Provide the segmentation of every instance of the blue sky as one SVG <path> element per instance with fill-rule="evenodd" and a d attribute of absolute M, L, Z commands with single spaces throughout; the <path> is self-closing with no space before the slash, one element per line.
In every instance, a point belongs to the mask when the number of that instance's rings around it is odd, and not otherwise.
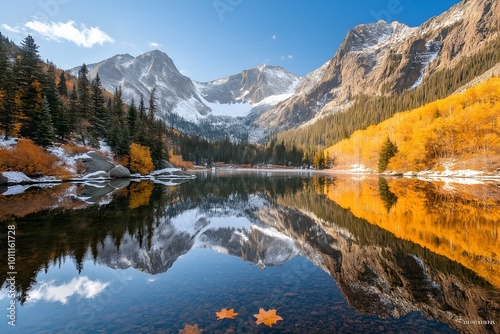
<path fill-rule="evenodd" d="M 36 39 L 41 57 L 55 63 L 58 67 L 66 69 L 86 63 L 90 64 L 113 56 L 119 53 L 128 53 L 135 56 L 150 50 L 158 49 L 168 54 L 181 72 L 197 81 L 207 81 L 230 75 L 260 64 L 279 65 L 298 75 L 305 75 L 317 68 L 332 57 L 348 31 L 359 24 L 376 22 L 381 19 L 388 21 L 399 21 L 411 26 L 417 26 L 459 2 L 459 0 L 227 0 L 114 0 L 24 0 L 3 2 L 0 14 L 0 32 L 18 43 L 29 33 Z"/>

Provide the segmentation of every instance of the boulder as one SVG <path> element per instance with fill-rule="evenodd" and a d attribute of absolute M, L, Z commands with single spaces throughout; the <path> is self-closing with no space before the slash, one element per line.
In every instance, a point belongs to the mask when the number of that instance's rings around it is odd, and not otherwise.
<path fill-rule="evenodd" d="M 175 168 L 171 163 L 167 161 L 163 161 L 162 164 L 163 168 Z"/>
<path fill-rule="evenodd" d="M 113 178 L 130 178 L 131 176 L 129 169 L 121 165 L 119 165 L 108 171 L 109 175 Z"/>
<path fill-rule="evenodd" d="M 86 153 L 87 157 L 81 159 L 85 169 L 86 173 L 92 173 L 100 171 L 108 172 L 116 166 L 104 158 L 100 153 L 94 151 L 90 151 Z"/>
<path fill-rule="evenodd" d="M 1 173 L 0 176 L 0 185 L 3 185 L 8 183 L 8 178 L 4 176 Z"/>

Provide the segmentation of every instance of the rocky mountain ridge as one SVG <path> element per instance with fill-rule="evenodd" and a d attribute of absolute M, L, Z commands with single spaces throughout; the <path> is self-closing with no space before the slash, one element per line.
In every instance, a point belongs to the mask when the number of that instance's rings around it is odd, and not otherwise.
<path fill-rule="evenodd" d="M 282 130 L 293 128 L 308 122 L 313 122 L 327 115 L 344 110 L 360 95 L 377 96 L 390 96 L 402 91 L 418 87 L 434 73 L 442 69 L 453 68 L 459 61 L 480 51 L 499 38 L 500 3 L 493 0 L 471 0 L 461 2 L 442 14 L 430 19 L 419 27 L 409 27 L 401 23 L 380 21 L 373 24 L 363 24 L 356 27 L 349 32 L 334 56 L 329 62 L 321 78 L 312 86 L 304 90 L 298 89 L 293 96 L 263 114 L 255 122 L 262 126 Z"/>

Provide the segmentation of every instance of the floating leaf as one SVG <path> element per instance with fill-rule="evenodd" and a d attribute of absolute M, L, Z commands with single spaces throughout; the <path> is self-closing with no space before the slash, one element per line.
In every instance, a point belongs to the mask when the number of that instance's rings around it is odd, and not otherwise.
<path fill-rule="evenodd" d="M 198 334 L 202 333 L 203 329 L 199 329 L 198 326 L 198 324 L 192 325 L 186 324 L 184 328 L 180 330 L 179 331 L 180 334 Z"/>
<path fill-rule="evenodd" d="M 234 312 L 234 309 L 221 309 L 221 311 L 220 312 L 216 312 L 217 320 L 221 320 L 225 318 L 232 319 L 238 315 L 238 313 Z"/>
<path fill-rule="evenodd" d="M 262 323 L 270 327 L 272 327 L 272 325 L 277 323 L 277 321 L 282 320 L 284 319 L 280 316 L 276 314 L 276 310 L 275 309 L 271 309 L 267 311 L 266 311 L 262 308 L 260 308 L 258 314 L 254 314 L 254 317 L 257 318 L 256 323 L 257 325 Z"/>

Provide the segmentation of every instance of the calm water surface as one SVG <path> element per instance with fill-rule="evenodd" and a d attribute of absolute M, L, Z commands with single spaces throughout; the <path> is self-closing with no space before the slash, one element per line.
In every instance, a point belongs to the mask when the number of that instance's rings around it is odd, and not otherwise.
<path fill-rule="evenodd" d="M 1 333 L 177 333 L 187 325 L 196 325 L 207 333 L 500 333 L 500 278 L 499 249 L 500 188 L 494 183 L 466 184 L 449 180 L 428 182 L 423 180 L 302 174 L 258 173 L 199 173 L 197 179 L 186 182 L 113 182 L 109 184 L 64 184 L 48 188 L 0 189 L 0 283 Z M 9 226 L 15 226 L 15 327 L 8 325 L 9 288 L 7 235 Z M 260 308 L 273 309 L 284 319 L 273 326 L 256 325 L 254 316 Z M 217 321 L 215 313 L 223 308 L 234 308 L 239 314 L 236 318 Z"/>

